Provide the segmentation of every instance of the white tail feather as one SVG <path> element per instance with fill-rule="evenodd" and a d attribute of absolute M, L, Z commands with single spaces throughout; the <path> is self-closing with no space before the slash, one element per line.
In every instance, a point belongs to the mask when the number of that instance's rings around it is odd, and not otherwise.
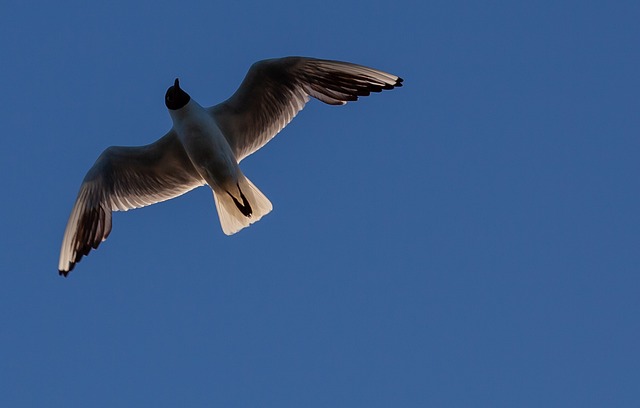
<path fill-rule="evenodd" d="M 267 198 L 249 179 L 242 175 L 238 183 L 241 192 L 247 201 L 236 198 L 236 202 L 224 189 L 214 189 L 213 194 L 222 229 L 226 235 L 232 235 L 255 222 L 259 221 L 262 217 L 270 212 L 273 208 L 271 203 Z M 245 215 L 238 207 L 237 200 L 240 205 L 248 203 L 251 210 L 251 216 Z M 235 191 L 232 192 L 237 195 Z"/>

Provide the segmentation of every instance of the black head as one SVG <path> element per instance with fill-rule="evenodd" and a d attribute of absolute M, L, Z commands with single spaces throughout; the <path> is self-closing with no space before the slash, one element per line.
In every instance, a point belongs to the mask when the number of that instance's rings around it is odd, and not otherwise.
<path fill-rule="evenodd" d="M 176 110 L 180 109 L 186 105 L 190 100 L 190 96 L 179 87 L 179 81 L 177 77 L 173 86 L 169 87 L 166 93 L 165 98 L 165 103 L 167 108 L 171 110 Z"/>

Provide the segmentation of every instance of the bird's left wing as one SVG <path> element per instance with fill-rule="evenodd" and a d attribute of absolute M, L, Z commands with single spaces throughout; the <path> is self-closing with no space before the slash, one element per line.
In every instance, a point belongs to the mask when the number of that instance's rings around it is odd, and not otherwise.
<path fill-rule="evenodd" d="M 288 57 L 259 61 L 252 66 L 237 91 L 226 101 L 208 109 L 225 135 L 236 156 L 238 162 L 263 146 L 288 124 L 305 105 L 310 96 L 330 105 L 343 105 L 349 101 L 355 101 L 360 96 L 366 96 L 373 92 L 378 92 L 402 86 L 402 78 L 379 70 L 346 62 L 300 57 Z"/>
<path fill-rule="evenodd" d="M 195 169 L 174 132 L 170 131 L 164 137 L 149 145 L 137 147 L 109 147 L 100 156 L 85 176 L 67 224 L 62 243 L 59 264 L 59 274 L 66 276 L 72 270 L 77 262 L 108 237 L 112 226 L 111 211 L 124 211 L 149 205 L 179 196 L 205 183 Z"/>

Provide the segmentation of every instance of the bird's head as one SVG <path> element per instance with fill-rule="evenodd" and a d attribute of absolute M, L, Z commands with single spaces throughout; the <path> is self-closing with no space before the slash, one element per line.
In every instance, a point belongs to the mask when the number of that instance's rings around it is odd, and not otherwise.
<path fill-rule="evenodd" d="M 166 93 L 165 98 L 165 103 L 167 108 L 171 110 L 176 110 L 180 109 L 186 105 L 190 100 L 190 96 L 184 91 L 180 88 L 179 84 L 179 80 L 180 79 L 176 78 L 173 86 L 169 87 Z"/>

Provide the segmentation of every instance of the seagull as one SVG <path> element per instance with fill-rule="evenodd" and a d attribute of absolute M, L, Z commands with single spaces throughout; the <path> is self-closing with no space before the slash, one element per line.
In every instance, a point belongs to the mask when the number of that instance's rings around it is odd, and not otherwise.
<path fill-rule="evenodd" d="M 173 123 L 172 128 L 160 139 L 148 145 L 136 147 L 111 146 L 104 150 L 84 177 L 64 233 L 59 262 L 59 274 L 66 277 L 80 260 L 109 236 L 112 228 L 112 212 L 139 208 L 177 197 L 203 185 L 208 185 L 212 190 L 222 230 L 227 235 L 231 235 L 259 220 L 273 209 L 271 202 L 241 171 L 239 164 L 243 159 L 261 148 L 287 125 L 312 97 L 330 105 L 342 105 L 371 93 L 402 86 L 403 78 L 379 70 L 351 63 L 303 57 L 286 57 L 259 61 L 253 64 L 236 92 L 226 101 L 211 107 L 202 107 L 181 88 L 178 78 L 166 92 L 165 103 Z"/>

